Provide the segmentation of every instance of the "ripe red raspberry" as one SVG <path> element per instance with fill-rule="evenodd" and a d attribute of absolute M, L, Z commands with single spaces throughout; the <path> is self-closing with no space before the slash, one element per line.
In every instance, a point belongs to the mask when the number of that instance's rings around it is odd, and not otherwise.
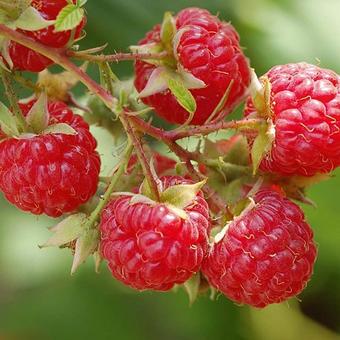
<path fill-rule="evenodd" d="M 213 112 L 223 96 L 231 81 L 234 80 L 228 100 L 221 115 L 220 119 L 232 111 L 245 95 L 250 81 L 250 75 L 248 61 L 244 55 L 239 44 L 239 36 L 232 25 L 221 21 L 206 10 L 197 8 L 187 8 L 178 13 L 176 17 L 176 25 L 178 30 L 185 28 L 177 48 L 178 61 L 183 68 L 206 84 L 206 88 L 191 90 L 197 104 L 197 109 L 190 124 L 197 125 L 202 125 Z M 157 114 L 170 122 L 181 124 L 187 120 L 189 115 L 187 111 L 180 106 L 171 92 L 167 90 L 142 99 L 144 103 L 154 108 Z M 135 85 L 139 92 L 143 90 L 156 66 L 142 61 L 137 61 L 135 65 L 136 76 Z M 156 25 L 151 32 L 147 33 L 145 38 L 139 42 L 140 45 L 160 42 L 160 26 Z"/>
<path fill-rule="evenodd" d="M 268 77 L 271 85 L 271 104 L 276 135 L 271 151 L 262 161 L 260 168 L 265 171 L 286 175 L 293 175 L 312 176 L 318 173 L 328 173 L 340 164 L 340 78 L 335 72 L 305 63 L 298 63 L 273 67 L 264 77 Z M 251 99 L 248 99 L 245 116 L 256 113 Z"/>
<path fill-rule="evenodd" d="M 160 203 L 153 206 L 143 203 L 130 204 L 130 196 L 122 196 L 110 203 L 105 209 L 102 215 L 100 228 L 101 232 L 101 251 L 103 258 L 109 262 L 109 267 L 114 277 L 125 284 L 139 290 L 151 289 L 165 291 L 171 289 L 174 285 L 185 282 L 191 275 L 199 270 L 202 261 L 207 252 L 208 244 L 207 233 L 209 225 L 209 218 L 208 205 L 200 192 L 191 204 L 184 209 L 188 215 L 188 219 L 184 220 L 172 211 L 165 205 Z M 173 175 L 161 178 L 164 188 L 174 185 L 192 182 Z"/>
<path fill-rule="evenodd" d="M 9 48 L 9 54 L 12 60 L 15 69 L 23 71 L 40 72 L 53 63 L 53 61 L 38 53 L 26 47 L 15 42 L 11 42 Z M 21 32 L 39 42 L 47 46 L 55 48 L 61 48 L 66 47 L 71 37 L 71 30 L 60 32 L 54 32 L 54 24 L 46 28 L 36 31 L 26 31 L 18 29 Z M 33 0 L 31 6 L 37 9 L 46 20 L 54 20 L 62 9 L 68 4 L 68 0 L 55 0 L 51 1 Z M 84 17 L 80 24 L 76 27 L 75 34 L 75 39 L 79 38 L 86 23 L 86 18 Z M 73 0 L 74 4 L 77 1 Z"/>
<path fill-rule="evenodd" d="M 275 191 L 267 190 L 262 190 L 255 195 L 256 206 L 231 222 L 223 239 L 219 242 L 214 244 L 202 267 L 204 274 L 212 286 L 215 287 L 232 300 L 238 303 L 247 304 L 257 307 L 264 307 L 269 304 L 281 302 L 300 293 L 312 275 L 313 267 L 316 257 L 316 247 L 313 241 L 313 233 L 309 225 L 305 222 L 303 213 L 299 207 Z"/>
<path fill-rule="evenodd" d="M 100 167 L 100 159 L 98 154 L 95 150 L 96 146 L 96 141 L 89 131 L 89 126 L 80 116 L 75 114 L 62 102 L 50 102 L 48 106 L 50 114 L 49 124 L 66 123 L 77 131 L 76 135 L 59 134 L 29 135 L 18 138 L 8 138 L 0 141 L 0 189 L 9 201 L 22 210 L 38 215 L 44 213 L 52 217 L 57 217 L 63 214 L 74 210 L 89 200 L 96 192 Z M 20 105 L 25 116 L 35 101 Z"/>

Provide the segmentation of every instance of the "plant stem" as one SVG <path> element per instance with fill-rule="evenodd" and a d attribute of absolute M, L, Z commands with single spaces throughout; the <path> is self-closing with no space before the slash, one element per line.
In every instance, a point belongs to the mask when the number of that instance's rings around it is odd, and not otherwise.
<path fill-rule="evenodd" d="M 130 159 L 131 154 L 133 149 L 133 147 L 131 143 L 129 143 L 126 148 L 125 153 L 124 151 L 124 156 L 118 168 L 114 173 L 112 176 L 110 183 L 103 196 L 100 200 L 96 208 L 91 214 L 89 218 L 89 222 L 91 227 L 95 227 L 98 220 L 103 209 L 107 204 L 110 199 L 112 193 L 121 176 L 124 174 L 126 167 Z"/>
<path fill-rule="evenodd" d="M 27 123 L 22 113 L 18 103 L 18 99 L 12 86 L 12 78 L 11 74 L 2 68 L 1 68 L 0 72 L 3 82 L 6 94 L 14 115 L 19 126 L 19 131 L 22 132 L 26 131 L 28 127 Z"/>
<path fill-rule="evenodd" d="M 81 60 L 85 60 L 87 61 L 100 63 L 103 62 L 110 62 L 129 61 L 133 60 L 152 59 L 163 59 L 168 55 L 167 52 L 155 53 L 117 53 L 109 55 L 92 55 L 88 53 L 84 52 L 79 52 L 70 50 L 66 52 L 67 56 L 73 58 Z"/>
<path fill-rule="evenodd" d="M 140 162 L 145 176 L 148 182 L 151 191 L 155 199 L 158 201 L 160 200 L 160 194 L 158 188 L 157 182 L 152 172 L 146 156 L 142 145 L 140 139 L 136 134 L 131 124 L 127 115 L 123 111 L 119 116 L 122 123 L 131 141 L 134 146 L 137 156 Z"/>
<path fill-rule="evenodd" d="M 223 121 L 216 123 L 193 127 L 182 130 L 178 130 L 170 131 L 166 132 L 167 138 L 171 140 L 177 140 L 192 136 L 199 135 L 199 136 L 206 135 L 219 130 L 234 129 L 240 130 L 244 130 L 257 131 L 266 121 L 263 119 L 245 119 L 237 121 Z"/>

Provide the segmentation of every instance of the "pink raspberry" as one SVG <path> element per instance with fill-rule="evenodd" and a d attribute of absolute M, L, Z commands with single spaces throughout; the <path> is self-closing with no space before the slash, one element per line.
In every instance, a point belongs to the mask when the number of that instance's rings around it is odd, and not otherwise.
<path fill-rule="evenodd" d="M 184 69 L 205 83 L 206 88 L 191 90 L 198 106 L 191 124 L 196 125 L 202 125 L 212 113 L 222 98 L 232 80 L 234 81 L 227 101 L 219 118 L 221 119 L 230 112 L 243 100 L 250 81 L 250 74 L 248 60 L 244 55 L 239 44 L 239 37 L 232 24 L 221 21 L 206 10 L 197 8 L 187 8 L 178 13 L 176 17 L 176 25 L 178 30 L 185 29 L 177 48 L 178 62 Z M 189 115 L 187 111 L 180 106 L 171 92 L 167 90 L 142 99 L 144 103 L 154 108 L 157 114 L 169 122 L 181 124 L 187 120 Z M 137 61 L 135 65 L 135 86 L 139 92 L 143 90 L 156 66 L 143 61 Z M 160 26 L 156 25 L 139 44 L 160 43 Z"/>
<path fill-rule="evenodd" d="M 271 107 L 273 114 L 273 122 L 275 126 L 275 139 L 270 152 L 263 160 L 260 166 L 260 170 L 286 175 L 293 175 L 312 176 L 318 173 L 328 173 L 340 165 L 340 78 L 335 72 L 305 63 L 297 63 L 278 66 L 273 67 L 268 73 L 263 76 L 268 78 L 271 86 Z M 255 109 L 251 99 L 249 97 L 245 111 L 245 117 L 256 113 Z"/>
<path fill-rule="evenodd" d="M 303 212 L 299 207 L 277 192 L 264 189 L 255 195 L 255 206 L 234 219 L 230 224 L 222 240 L 214 244 L 202 267 L 203 272 L 210 284 L 235 302 L 262 308 L 269 304 L 281 302 L 300 293 L 304 288 L 311 276 L 317 252 L 313 237 L 312 229 L 305 221 Z"/>
<path fill-rule="evenodd" d="M 209 212 L 207 203 L 200 192 L 192 202 L 184 210 L 189 217 L 184 220 L 162 203 L 151 205 L 144 203 L 130 204 L 131 196 L 122 196 L 115 200 L 111 201 L 102 214 L 100 229 L 101 233 L 101 251 L 103 258 L 107 260 L 112 274 L 116 279 L 133 288 L 140 290 L 150 289 L 164 291 L 171 289 L 176 284 L 184 283 L 194 273 L 198 271 L 208 248 L 207 232 L 209 227 Z M 164 188 L 174 185 L 192 183 L 180 177 L 169 176 L 161 178 Z"/>

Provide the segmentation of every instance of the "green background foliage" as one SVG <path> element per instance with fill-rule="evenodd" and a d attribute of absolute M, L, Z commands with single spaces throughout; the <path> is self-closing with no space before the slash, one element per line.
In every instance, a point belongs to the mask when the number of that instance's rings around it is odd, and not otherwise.
<path fill-rule="evenodd" d="M 0 339 L 99 339 L 142 340 L 193 339 L 197 340 L 220 339 L 238 340 L 243 339 L 261 340 L 340 339 L 340 261 L 340 211 L 339 207 L 340 181 L 339 175 L 310 189 L 310 196 L 318 205 L 317 209 L 304 206 L 309 220 L 315 231 L 315 237 L 319 247 L 319 255 L 313 278 L 307 289 L 300 297 L 302 302 L 295 300 L 261 310 L 237 306 L 221 296 L 214 302 L 204 295 L 190 308 L 185 292 L 171 293 L 136 293 L 124 287 L 112 279 L 104 265 L 100 275 L 93 273 L 93 264 L 89 260 L 73 277 L 69 275 L 71 256 L 68 250 L 39 250 L 37 245 L 42 243 L 49 235 L 46 227 L 56 223 L 44 217 L 36 217 L 21 213 L 0 198 Z M 86 7 L 88 12 L 87 38 L 81 43 L 84 48 L 110 43 L 107 52 L 125 51 L 129 45 L 136 44 L 146 31 L 162 19 L 165 10 L 177 11 L 188 6 L 206 7 L 224 19 L 233 23 L 240 33 L 242 45 L 254 68 L 261 74 L 274 64 L 302 61 L 317 63 L 340 72 L 338 36 L 340 32 L 340 2 L 336 0 L 211 0 L 183 1 L 129 0 L 89 0 Z M 111 141 L 100 133 L 101 153 L 105 155 L 104 172 L 113 160 Z M 114 71 L 122 77 L 130 76 L 132 68 L 131 63 L 124 62 L 120 65 L 114 65 Z"/>

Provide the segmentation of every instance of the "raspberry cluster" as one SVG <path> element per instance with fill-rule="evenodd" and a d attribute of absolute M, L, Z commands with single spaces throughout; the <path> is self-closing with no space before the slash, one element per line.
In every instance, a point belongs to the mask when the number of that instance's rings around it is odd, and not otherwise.
<path fill-rule="evenodd" d="M 29 2 L 41 16 L 54 24 L 42 29 L 28 31 L 20 29 L 11 22 L 6 29 L 9 56 L 14 64 L 11 72 L 3 47 L 1 66 L 7 70 L 1 73 L 10 104 L 9 108 L 0 103 L 0 190 L 9 201 L 23 211 L 55 217 L 67 216 L 51 230 L 54 234 L 44 246 L 70 247 L 74 253 L 72 272 L 91 255 L 95 256 L 97 265 L 104 258 L 113 277 L 124 284 L 138 290 L 168 291 L 176 285 L 184 285 L 192 298 L 202 291 L 206 283 L 236 303 L 262 308 L 273 303 L 279 303 L 299 294 L 310 280 L 317 253 L 312 231 L 301 208 L 294 203 L 293 199 L 310 204 L 305 188 L 340 166 L 340 77 L 335 72 L 305 63 L 299 63 L 275 66 L 259 79 L 250 68 L 248 60 L 241 49 L 239 36 L 234 27 L 203 9 L 195 8 L 184 9 L 174 16 L 167 12 L 161 25 L 157 25 L 132 49 L 132 53 L 106 56 L 93 54 L 103 51 L 101 46 L 84 51 L 66 50 L 79 37 L 86 22 L 80 1 L 34 1 Z M 101 160 L 96 150 L 97 144 L 86 119 L 108 130 L 114 137 L 113 155 L 119 154 L 117 164 L 107 177 L 100 174 Z M 123 59 L 134 59 L 134 78 L 129 81 L 118 81 L 112 72 L 108 61 Z M 15 71 L 40 72 L 53 63 L 51 59 L 62 61 L 68 72 L 56 75 L 44 72 L 44 81 L 33 84 Z M 82 60 L 98 63 L 102 77 L 99 85 L 68 59 L 70 55 Z M 18 102 L 11 84 L 14 79 L 34 90 L 33 99 Z M 169 122 L 182 125 L 170 131 L 153 125 L 148 114 L 151 107 L 156 114 Z M 92 92 L 80 104 L 71 92 L 71 88 L 80 79 Z M 147 145 L 143 135 L 148 135 L 162 143 L 173 153 L 170 157 L 157 152 L 154 144 Z M 228 122 L 223 119 L 245 100 L 244 119 Z M 62 21 L 63 32 L 56 29 L 57 19 L 66 5 L 76 12 Z M 228 128 L 238 131 L 227 140 L 209 134 Z M 199 137 L 194 150 L 177 141 L 188 136 L 192 147 Z M 65 94 L 59 102 L 52 98 L 52 91 Z M 27 0 L 19 0 L 19 5 L 27 4 Z M 40 53 L 30 48 L 35 45 Z M 4 29 L 0 24 L 0 36 Z"/>

